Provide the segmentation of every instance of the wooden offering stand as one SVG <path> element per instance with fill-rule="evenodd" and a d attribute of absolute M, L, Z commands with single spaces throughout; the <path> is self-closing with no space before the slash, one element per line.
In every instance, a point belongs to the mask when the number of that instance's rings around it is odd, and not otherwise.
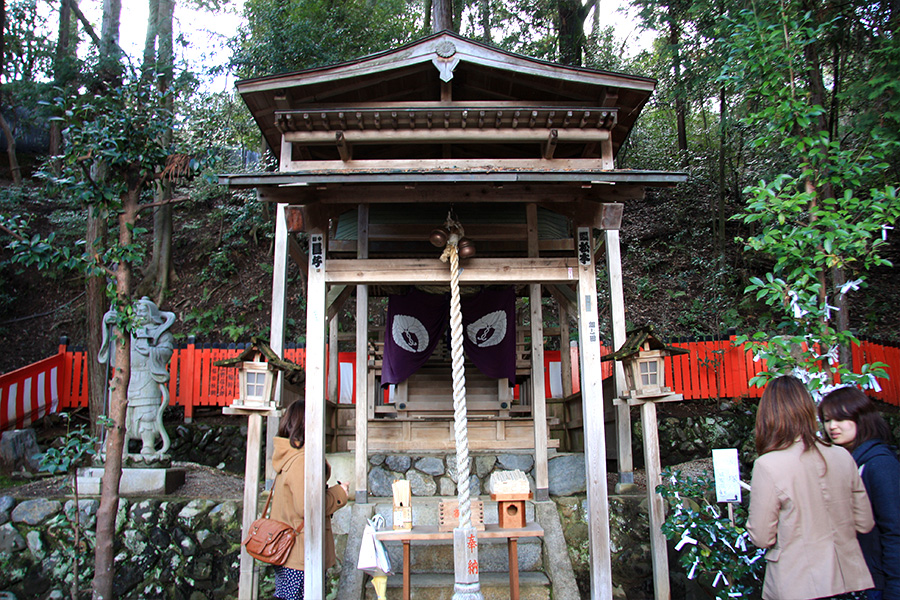
<path fill-rule="evenodd" d="M 517 529 L 526 527 L 526 520 L 525 501 L 532 499 L 532 493 L 528 493 L 492 493 L 490 498 L 498 503 L 498 526 L 502 529 Z"/>

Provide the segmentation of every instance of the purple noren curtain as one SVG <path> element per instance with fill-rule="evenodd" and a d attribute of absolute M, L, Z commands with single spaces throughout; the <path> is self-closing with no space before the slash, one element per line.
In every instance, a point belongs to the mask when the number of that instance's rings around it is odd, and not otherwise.
<path fill-rule="evenodd" d="M 399 383 L 405 380 L 425 364 L 445 333 L 449 322 L 449 296 L 446 294 L 434 295 L 412 288 L 406 295 L 391 295 L 389 299 L 382 374 L 382 386 Z"/>
<path fill-rule="evenodd" d="M 511 286 L 500 289 L 485 289 L 474 296 L 461 301 L 464 347 L 466 354 L 485 375 L 498 379 L 507 378 L 511 385 L 515 385 L 516 371 L 515 349 L 516 345 L 515 290 Z"/>

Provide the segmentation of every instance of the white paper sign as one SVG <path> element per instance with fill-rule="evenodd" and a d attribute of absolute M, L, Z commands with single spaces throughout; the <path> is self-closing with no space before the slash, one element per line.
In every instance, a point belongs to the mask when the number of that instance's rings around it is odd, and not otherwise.
<path fill-rule="evenodd" d="M 726 449 L 713 449 L 712 453 L 717 502 L 741 502 L 741 492 L 738 453 L 736 447 Z"/>

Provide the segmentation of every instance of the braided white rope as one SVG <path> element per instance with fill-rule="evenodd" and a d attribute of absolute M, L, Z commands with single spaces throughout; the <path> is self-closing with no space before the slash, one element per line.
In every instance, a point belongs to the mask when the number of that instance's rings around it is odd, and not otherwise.
<path fill-rule="evenodd" d="M 454 541 L 456 578 L 452 600 L 483 600 L 476 570 L 473 581 L 470 573 L 463 573 L 459 570 L 465 568 L 458 559 L 460 555 L 465 556 L 465 549 L 456 545 L 465 543 L 466 531 L 474 537 L 475 531 L 471 523 L 468 439 L 463 334 L 460 300 L 459 281 L 460 274 L 457 242 L 462 236 L 459 224 L 451 235 L 440 259 L 445 262 L 449 259 L 451 271 L 450 287 L 451 291 L 450 316 L 451 332 L 451 345 L 454 415 L 454 431 L 456 447 L 459 523 L 454 532 Z"/>
<path fill-rule="evenodd" d="M 464 356 L 459 285 L 459 258 L 455 240 L 448 244 L 451 271 L 450 287 L 451 291 L 450 318 L 454 416 L 454 428 L 456 448 L 459 519 L 459 528 L 466 529 L 471 527 L 469 456 L 467 430 L 467 416 Z"/>

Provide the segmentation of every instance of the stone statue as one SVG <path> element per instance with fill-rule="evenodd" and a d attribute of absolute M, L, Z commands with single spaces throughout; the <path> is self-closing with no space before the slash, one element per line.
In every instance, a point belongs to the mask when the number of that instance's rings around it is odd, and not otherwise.
<path fill-rule="evenodd" d="M 175 319 L 175 313 L 160 311 L 154 302 L 144 296 L 135 305 L 135 328 L 131 336 L 131 371 L 127 394 L 128 404 L 126 418 L 125 457 L 140 462 L 150 463 L 163 460 L 171 443 L 163 426 L 162 417 L 165 408 L 169 403 L 167 364 L 171 358 L 174 348 L 174 337 L 169 331 Z M 109 362 L 112 367 L 113 343 L 110 331 L 118 316 L 113 309 L 104 314 L 104 328 L 101 347 L 98 358 L 101 363 Z M 140 440 L 142 444 L 139 455 L 128 452 L 128 444 L 131 439 Z M 156 446 L 159 439 L 163 442 L 161 448 L 157 450 Z"/>

